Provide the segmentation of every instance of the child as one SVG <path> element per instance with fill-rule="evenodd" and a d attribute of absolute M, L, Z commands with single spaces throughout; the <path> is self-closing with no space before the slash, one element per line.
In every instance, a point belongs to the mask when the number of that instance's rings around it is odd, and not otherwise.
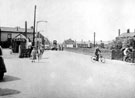
<path fill-rule="evenodd" d="M 37 52 L 36 48 L 34 47 L 31 53 L 32 58 L 32 62 L 35 62 L 36 58 Z"/>

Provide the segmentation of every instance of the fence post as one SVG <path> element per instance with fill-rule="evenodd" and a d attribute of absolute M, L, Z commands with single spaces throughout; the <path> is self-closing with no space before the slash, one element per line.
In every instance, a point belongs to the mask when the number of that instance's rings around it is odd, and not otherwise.
<path fill-rule="evenodd" d="M 132 63 L 134 63 L 135 51 L 135 50 L 133 50 L 132 59 Z"/>
<path fill-rule="evenodd" d="M 114 59 L 115 50 L 113 49 L 112 48 L 111 55 L 111 59 Z"/>

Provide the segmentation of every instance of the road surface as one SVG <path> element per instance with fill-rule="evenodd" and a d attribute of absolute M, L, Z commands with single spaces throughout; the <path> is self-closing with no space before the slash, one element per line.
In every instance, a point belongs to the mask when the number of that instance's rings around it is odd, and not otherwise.
<path fill-rule="evenodd" d="M 96 63 L 92 63 L 90 59 L 90 56 L 86 55 L 69 52 L 63 51 L 45 51 L 43 58 L 38 62 L 34 63 L 33 64 L 29 58 L 21 58 L 23 59 L 18 58 L 12 54 L 13 57 L 7 56 L 10 54 L 6 53 L 7 57 L 4 57 L 8 72 L 5 74 L 5 78 L 4 81 L 0 82 L 0 98 L 135 98 L 135 65 L 119 61 L 114 61 L 108 60 L 107 59 L 105 64 L 97 62 Z"/>

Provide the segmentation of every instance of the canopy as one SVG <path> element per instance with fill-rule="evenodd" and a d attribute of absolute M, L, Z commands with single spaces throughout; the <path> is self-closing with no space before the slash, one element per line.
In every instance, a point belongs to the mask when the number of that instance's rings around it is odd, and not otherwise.
<path fill-rule="evenodd" d="M 15 41 L 26 41 L 27 39 L 23 34 L 19 34 L 12 39 Z"/>

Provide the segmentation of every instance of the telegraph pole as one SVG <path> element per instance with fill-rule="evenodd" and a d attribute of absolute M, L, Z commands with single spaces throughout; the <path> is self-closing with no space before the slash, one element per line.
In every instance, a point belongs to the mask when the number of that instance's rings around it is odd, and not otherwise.
<path fill-rule="evenodd" d="M 33 47 L 35 44 L 35 29 L 36 17 L 36 6 L 35 4 L 34 13 L 34 20 L 33 33 Z"/>
<path fill-rule="evenodd" d="M 26 37 L 27 39 L 27 21 L 25 21 L 25 34 L 24 34 Z"/>
<path fill-rule="evenodd" d="M 94 31 L 94 48 L 95 46 L 95 39 L 96 33 Z"/>

